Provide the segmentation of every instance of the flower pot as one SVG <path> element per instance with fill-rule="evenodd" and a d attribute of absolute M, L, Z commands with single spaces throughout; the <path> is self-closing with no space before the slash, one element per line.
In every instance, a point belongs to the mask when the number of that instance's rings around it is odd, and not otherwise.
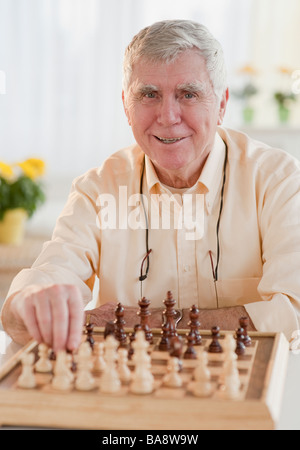
<path fill-rule="evenodd" d="M 6 211 L 3 218 L 0 222 L 0 244 L 7 244 L 20 245 L 22 242 L 24 237 L 25 225 L 28 216 L 25 210 L 21 208 L 18 208 Z"/>
<path fill-rule="evenodd" d="M 254 116 L 254 109 L 251 107 L 248 106 L 243 109 L 243 115 L 244 123 L 247 124 L 251 124 L 253 122 Z"/>
<path fill-rule="evenodd" d="M 279 117 L 279 119 L 281 123 L 287 123 L 289 121 L 290 111 L 286 106 L 282 105 L 280 105 L 278 109 Z"/>

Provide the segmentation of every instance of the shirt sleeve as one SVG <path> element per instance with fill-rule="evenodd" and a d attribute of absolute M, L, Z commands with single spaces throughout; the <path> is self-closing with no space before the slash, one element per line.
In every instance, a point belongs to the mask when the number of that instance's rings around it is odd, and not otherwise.
<path fill-rule="evenodd" d="M 295 160 L 287 159 L 288 163 L 271 176 L 271 180 L 263 191 L 259 201 L 259 216 L 262 244 L 263 275 L 259 284 L 258 290 L 262 298 L 261 302 L 244 305 L 257 329 L 261 331 L 283 331 L 289 339 L 293 331 L 299 329 L 300 307 L 300 178 L 299 168 Z"/>
<path fill-rule="evenodd" d="M 45 243 L 41 252 L 31 268 L 22 270 L 14 279 L 10 287 L 7 298 L 27 285 L 36 284 L 41 285 L 62 284 L 73 284 L 80 288 L 85 304 L 92 299 L 92 289 L 95 273 L 99 273 L 100 231 L 97 225 L 96 191 L 95 180 L 85 175 L 74 181 L 66 204 L 56 224 L 51 241 Z"/>

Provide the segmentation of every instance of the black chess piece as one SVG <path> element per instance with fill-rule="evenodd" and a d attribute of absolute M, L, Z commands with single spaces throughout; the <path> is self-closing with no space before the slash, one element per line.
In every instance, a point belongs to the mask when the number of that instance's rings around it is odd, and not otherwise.
<path fill-rule="evenodd" d="M 183 356 L 184 359 L 197 359 L 197 354 L 194 348 L 194 347 L 196 340 L 195 332 L 191 331 L 186 335 L 187 341 L 187 348 Z"/>
<path fill-rule="evenodd" d="M 219 330 L 220 332 L 220 328 L 218 326 L 214 326 L 211 330 L 212 336 L 212 340 L 208 348 L 208 352 L 211 353 L 222 353 L 223 351 L 223 349 L 219 341 L 220 335 Z"/>
<path fill-rule="evenodd" d="M 240 328 L 236 330 L 236 346 L 235 353 L 239 356 L 244 354 L 245 352 L 244 337 L 244 329 L 242 328 Z"/>
<path fill-rule="evenodd" d="M 115 314 L 116 318 L 114 322 L 115 326 L 115 337 L 120 343 L 120 347 L 126 347 L 127 345 L 127 337 L 126 333 L 124 329 L 125 324 L 124 315 L 124 308 L 122 304 L 120 303 L 119 302 L 115 310 Z"/>
<path fill-rule="evenodd" d="M 244 332 L 243 334 L 244 336 L 243 342 L 246 347 L 247 347 L 251 346 L 252 342 L 247 330 L 249 325 L 249 318 L 247 317 L 241 317 L 239 321 L 240 327 L 243 328 Z"/>
<path fill-rule="evenodd" d="M 145 333 L 145 337 L 147 341 L 151 344 L 153 343 L 153 336 L 149 323 L 149 319 L 151 315 L 150 311 L 148 309 L 150 305 L 150 301 L 143 297 L 138 303 L 140 307 L 140 311 L 137 314 L 139 315 L 141 322 L 141 326 Z"/>
<path fill-rule="evenodd" d="M 192 333 L 193 332 L 194 333 L 195 341 L 194 345 L 201 345 L 202 343 L 202 338 L 199 331 L 200 326 L 199 317 L 200 312 L 196 305 L 194 305 L 190 308 L 190 312 L 189 314 L 190 320 L 188 324 L 189 327 Z"/>

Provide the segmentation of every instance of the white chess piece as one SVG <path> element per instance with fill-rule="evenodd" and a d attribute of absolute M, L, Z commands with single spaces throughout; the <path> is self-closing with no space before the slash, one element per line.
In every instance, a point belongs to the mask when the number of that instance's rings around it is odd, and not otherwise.
<path fill-rule="evenodd" d="M 49 359 L 49 348 L 45 343 L 41 343 L 38 347 L 38 354 L 39 358 L 35 365 L 35 369 L 37 372 L 46 373 L 51 372 L 53 367 L 52 368 L 52 363 Z"/>
<path fill-rule="evenodd" d="M 179 361 L 177 357 L 171 357 L 168 363 L 166 375 L 163 378 L 163 384 L 169 387 L 181 387 L 183 383 L 182 380 L 181 376 L 179 374 L 180 365 L 179 367 Z"/>
<path fill-rule="evenodd" d="M 212 390 L 211 375 L 207 365 L 208 361 L 207 352 L 203 350 L 197 353 L 197 361 L 198 363 L 193 373 L 193 376 L 195 381 L 191 383 L 192 388 L 191 389 L 194 395 L 200 397 L 206 397 L 212 394 Z"/>
<path fill-rule="evenodd" d="M 93 368 L 93 364 L 92 353 L 90 345 L 86 340 L 80 346 L 78 351 L 77 366 L 77 376 L 75 382 L 75 386 L 77 390 L 86 391 L 93 389 L 95 386 L 95 380 L 91 372 Z"/>
<path fill-rule="evenodd" d="M 147 394 L 153 392 L 154 378 L 151 372 L 151 358 L 147 351 L 149 346 L 149 342 L 145 338 L 145 334 L 143 330 L 136 331 L 136 338 L 132 344 L 134 351 L 133 360 L 135 364 L 133 379 L 130 385 L 130 391 L 137 394 Z"/>
<path fill-rule="evenodd" d="M 224 344 L 225 354 L 223 370 L 220 377 L 220 381 L 222 385 L 220 390 L 220 394 L 223 398 L 234 399 L 238 398 L 240 394 L 240 386 L 241 386 L 237 364 L 237 356 L 235 352 L 235 346 L 236 344 L 233 335 L 227 334 L 224 340 Z"/>
<path fill-rule="evenodd" d="M 70 373 L 69 366 L 69 362 L 67 353 L 63 350 L 59 350 L 56 355 L 56 360 L 54 368 L 54 375 L 52 381 L 52 387 L 59 390 L 69 390 L 72 386 L 72 377 Z"/>
<path fill-rule="evenodd" d="M 118 351 L 119 356 L 118 361 L 118 371 L 120 379 L 122 382 L 126 383 L 130 381 L 132 376 L 131 371 L 128 366 L 128 353 L 127 349 L 121 347 Z"/>
<path fill-rule="evenodd" d="M 34 365 L 33 367 L 34 359 L 34 354 L 32 353 L 28 353 L 24 355 L 23 356 L 21 360 L 22 362 L 22 372 L 17 381 L 17 385 L 22 388 L 31 389 L 36 387 L 36 382 L 34 372 Z"/>
<path fill-rule="evenodd" d="M 120 390 L 121 384 L 117 370 L 116 366 L 117 354 L 117 349 L 119 342 L 115 339 L 113 335 L 108 335 L 105 340 L 104 345 L 105 351 L 105 355 L 106 366 L 103 371 L 102 375 L 100 378 L 100 388 L 101 392 L 108 393 L 112 393 L 116 392 Z"/>
<path fill-rule="evenodd" d="M 102 372 L 105 369 L 106 365 L 105 359 L 104 356 L 104 343 L 102 342 L 95 342 L 94 347 L 94 370 L 98 372 Z"/>

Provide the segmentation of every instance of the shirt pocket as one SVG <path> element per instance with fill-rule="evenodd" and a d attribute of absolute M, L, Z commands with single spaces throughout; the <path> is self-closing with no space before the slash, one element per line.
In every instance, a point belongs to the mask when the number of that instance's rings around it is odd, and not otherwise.
<path fill-rule="evenodd" d="M 224 280 L 220 280 L 216 282 L 216 286 L 218 297 L 219 303 L 219 307 L 226 307 L 242 305 L 254 302 L 261 301 L 262 299 L 258 292 L 258 285 L 262 278 L 256 277 L 252 278 L 230 279 Z"/>

